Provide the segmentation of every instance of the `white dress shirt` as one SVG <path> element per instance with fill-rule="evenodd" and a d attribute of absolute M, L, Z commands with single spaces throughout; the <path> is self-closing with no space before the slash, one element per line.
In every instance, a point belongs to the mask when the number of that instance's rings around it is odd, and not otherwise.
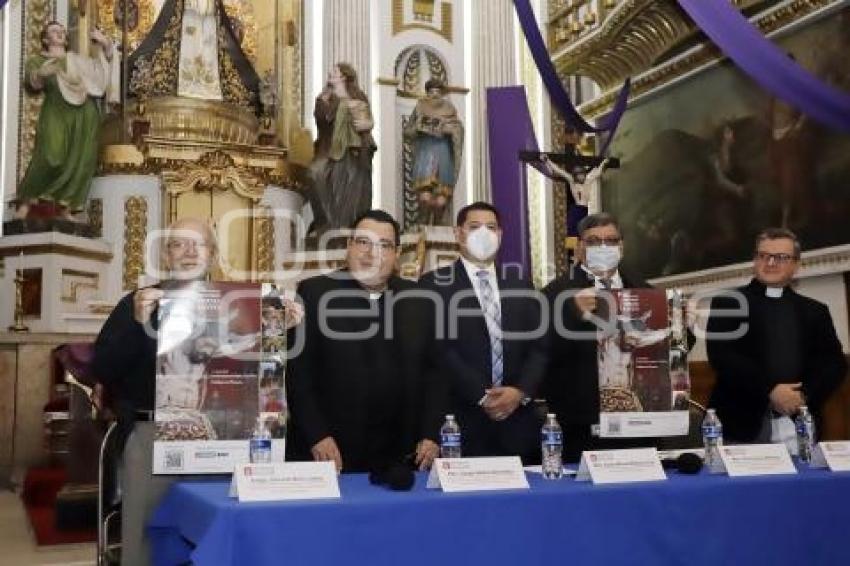
<path fill-rule="evenodd" d="M 624 289 L 624 284 L 618 270 L 616 270 L 611 277 L 608 278 L 611 284 L 610 289 Z M 593 280 L 596 288 L 601 290 L 605 288 L 602 282 L 602 278 L 597 276 L 585 266 L 582 263 L 581 267 L 586 273 L 589 279 Z"/>
<path fill-rule="evenodd" d="M 500 296 L 498 282 L 496 274 L 495 264 L 491 262 L 487 267 L 480 267 L 465 258 L 461 256 L 461 261 L 471 282 L 480 306 L 482 305 L 480 284 L 481 286 L 481 280 L 477 274 L 482 270 L 488 272 L 488 279 L 493 292 L 494 298 L 499 305 L 500 303 Z"/>

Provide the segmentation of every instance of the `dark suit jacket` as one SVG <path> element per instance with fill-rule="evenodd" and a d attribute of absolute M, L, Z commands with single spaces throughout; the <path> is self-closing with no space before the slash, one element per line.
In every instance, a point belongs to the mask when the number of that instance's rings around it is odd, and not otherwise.
<path fill-rule="evenodd" d="M 441 298 L 436 328 L 444 335 L 436 341 L 435 355 L 439 378 L 443 386 L 445 412 L 455 414 L 461 427 L 464 454 L 469 456 L 490 455 L 520 455 L 527 461 L 539 458 L 539 425 L 531 405 L 521 406 L 505 421 L 497 422 L 490 420 L 478 403 L 492 385 L 492 366 L 490 340 L 484 317 L 474 289 L 460 259 L 451 265 L 425 274 L 420 281 L 423 288 L 434 292 Z M 536 398 L 546 367 L 545 335 L 524 339 L 507 335 L 503 340 L 503 386 L 518 387 L 527 397 Z M 503 333 L 540 330 L 542 305 L 534 297 L 542 298 L 529 283 L 510 273 L 503 277 L 497 270 Z M 522 291 L 525 296 L 509 296 L 514 291 Z M 457 332 L 450 333 L 454 320 Z"/>
<path fill-rule="evenodd" d="M 707 339 L 707 350 L 709 361 L 716 374 L 717 381 L 711 396 L 710 406 L 715 407 L 724 428 L 724 436 L 734 441 L 747 442 L 756 438 L 762 426 L 769 403 L 769 393 L 777 383 L 768 379 L 763 370 L 765 357 L 771 354 L 764 351 L 764 334 L 763 309 L 769 308 L 771 299 L 765 298 L 765 286 L 754 279 L 749 285 L 737 289 L 748 301 L 748 313 L 732 317 L 716 317 L 717 309 L 736 309 L 739 305 L 732 297 L 716 296 L 712 302 L 712 313 L 707 326 L 708 332 L 730 332 L 747 323 L 749 329 L 740 338 L 733 340 Z M 807 404 L 817 423 L 821 423 L 823 404 L 844 378 L 846 371 L 846 361 L 827 307 L 823 304 L 786 288 L 785 292 L 793 303 L 798 326 L 803 365 L 802 376 L 788 376 L 791 382 L 801 381 Z"/>
<path fill-rule="evenodd" d="M 426 436 L 436 441 L 441 415 L 426 417 L 424 399 L 428 398 L 424 376 L 426 348 L 429 343 L 425 304 L 421 299 L 400 298 L 404 292 L 416 288 L 413 283 L 394 277 L 390 280 L 388 289 L 379 301 L 370 303 L 368 295 L 344 270 L 328 276 L 314 277 L 301 282 L 297 292 L 305 307 L 304 324 L 290 332 L 290 345 L 294 343 L 296 332 L 304 332 L 304 350 L 289 361 L 286 382 L 291 419 L 288 435 L 287 452 L 291 459 L 310 460 L 310 447 L 327 436 L 333 437 L 340 448 L 345 471 L 369 471 L 401 458 L 414 450 L 416 442 Z M 343 291 L 347 294 L 328 301 L 326 308 L 340 311 L 324 322 L 320 318 L 320 301 L 334 291 Z M 327 329 L 346 334 L 366 333 L 371 327 L 380 330 L 374 338 L 363 335 L 356 339 L 341 339 L 328 334 Z M 385 335 L 385 321 L 392 321 L 392 336 Z"/>

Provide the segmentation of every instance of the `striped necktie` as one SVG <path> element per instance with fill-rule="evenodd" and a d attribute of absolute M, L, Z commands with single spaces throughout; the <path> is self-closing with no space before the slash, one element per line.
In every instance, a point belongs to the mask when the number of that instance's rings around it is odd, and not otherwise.
<path fill-rule="evenodd" d="M 493 386 L 500 386 L 503 378 L 503 351 L 500 307 L 496 299 L 494 291 L 490 281 L 490 272 L 482 270 L 475 273 L 479 280 L 480 300 L 490 340 L 492 373 L 491 377 Z"/>

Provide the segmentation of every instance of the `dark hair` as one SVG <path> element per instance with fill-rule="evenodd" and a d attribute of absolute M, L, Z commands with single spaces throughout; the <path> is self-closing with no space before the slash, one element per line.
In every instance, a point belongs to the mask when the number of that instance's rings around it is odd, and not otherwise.
<path fill-rule="evenodd" d="M 492 204 L 481 201 L 476 201 L 460 209 L 457 214 L 456 221 L 456 226 L 462 226 L 465 222 L 469 213 L 476 210 L 492 212 L 495 216 L 498 224 L 501 225 L 500 216 L 499 212 Z"/>
<path fill-rule="evenodd" d="M 614 226 L 622 236 L 622 232 L 619 223 L 615 216 L 609 213 L 604 212 L 600 213 L 588 215 L 579 222 L 577 228 L 579 238 L 582 238 L 583 234 L 587 231 L 594 228 L 606 226 Z"/>
<path fill-rule="evenodd" d="M 755 242 L 755 247 L 754 252 L 757 253 L 760 243 L 766 240 L 787 239 L 791 240 L 793 243 L 794 255 L 798 259 L 801 255 L 801 244 L 796 234 L 790 230 L 785 228 L 772 227 L 762 230 L 757 236 Z"/>
<path fill-rule="evenodd" d="M 356 229 L 361 222 L 368 219 L 377 222 L 390 224 L 393 228 L 395 239 L 395 245 L 400 246 L 400 224 L 388 213 L 379 209 L 371 209 L 359 215 L 355 220 L 350 227 L 352 231 Z"/>

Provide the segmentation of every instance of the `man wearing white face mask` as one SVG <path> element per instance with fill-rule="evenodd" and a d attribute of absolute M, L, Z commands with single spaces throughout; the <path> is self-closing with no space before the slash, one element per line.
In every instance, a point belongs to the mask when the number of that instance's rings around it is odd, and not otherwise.
<path fill-rule="evenodd" d="M 602 295 L 606 290 L 651 287 L 644 280 L 621 273 L 619 266 L 623 250 L 622 237 L 617 219 L 607 212 L 586 216 L 578 225 L 579 241 L 576 253 L 577 263 L 563 276 L 551 282 L 543 291 L 553 309 L 549 335 L 549 365 L 543 387 L 550 411 L 555 412 L 564 432 L 564 461 L 577 462 L 583 450 L 646 444 L 651 444 L 652 440 L 644 439 L 636 441 L 603 441 L 592 434 L 592 428 L 599 423 L 599 402 L 598 365 L 595 317 L 603 318 L 608 304 Z M 583 335 L 585 339 L 566 336 L 563 330 Z M 559 301 L 558 296 L 568 293 L 568 298 Z M 563 323 L 559 332 L 556 317 Z"/>
<path fill-rule="evenodd" d="M 443 317 L 436 317 L 445 327 L 437 329 L 436 354 L 439 375 L 445 376 L 444 413 L 454 413 L 461 427 L 464 456 L 520 455 L 525 462 L 539 461 L 539 423 L 529 402 L 537 393 L 546 368 L 545 336 L 533 336 L 533 331 L 540 328 L 542 296 L 510 266 L 495 266 L 502 235 L 498 211 L 490 204 L 478 201 L 458 211 L 455 233 L 462 257 L 451 265 L 423 275 L 421 285 L 439 294 Z M 521 332 L 532 333 L 523 339 L 514 335 Z"/>

